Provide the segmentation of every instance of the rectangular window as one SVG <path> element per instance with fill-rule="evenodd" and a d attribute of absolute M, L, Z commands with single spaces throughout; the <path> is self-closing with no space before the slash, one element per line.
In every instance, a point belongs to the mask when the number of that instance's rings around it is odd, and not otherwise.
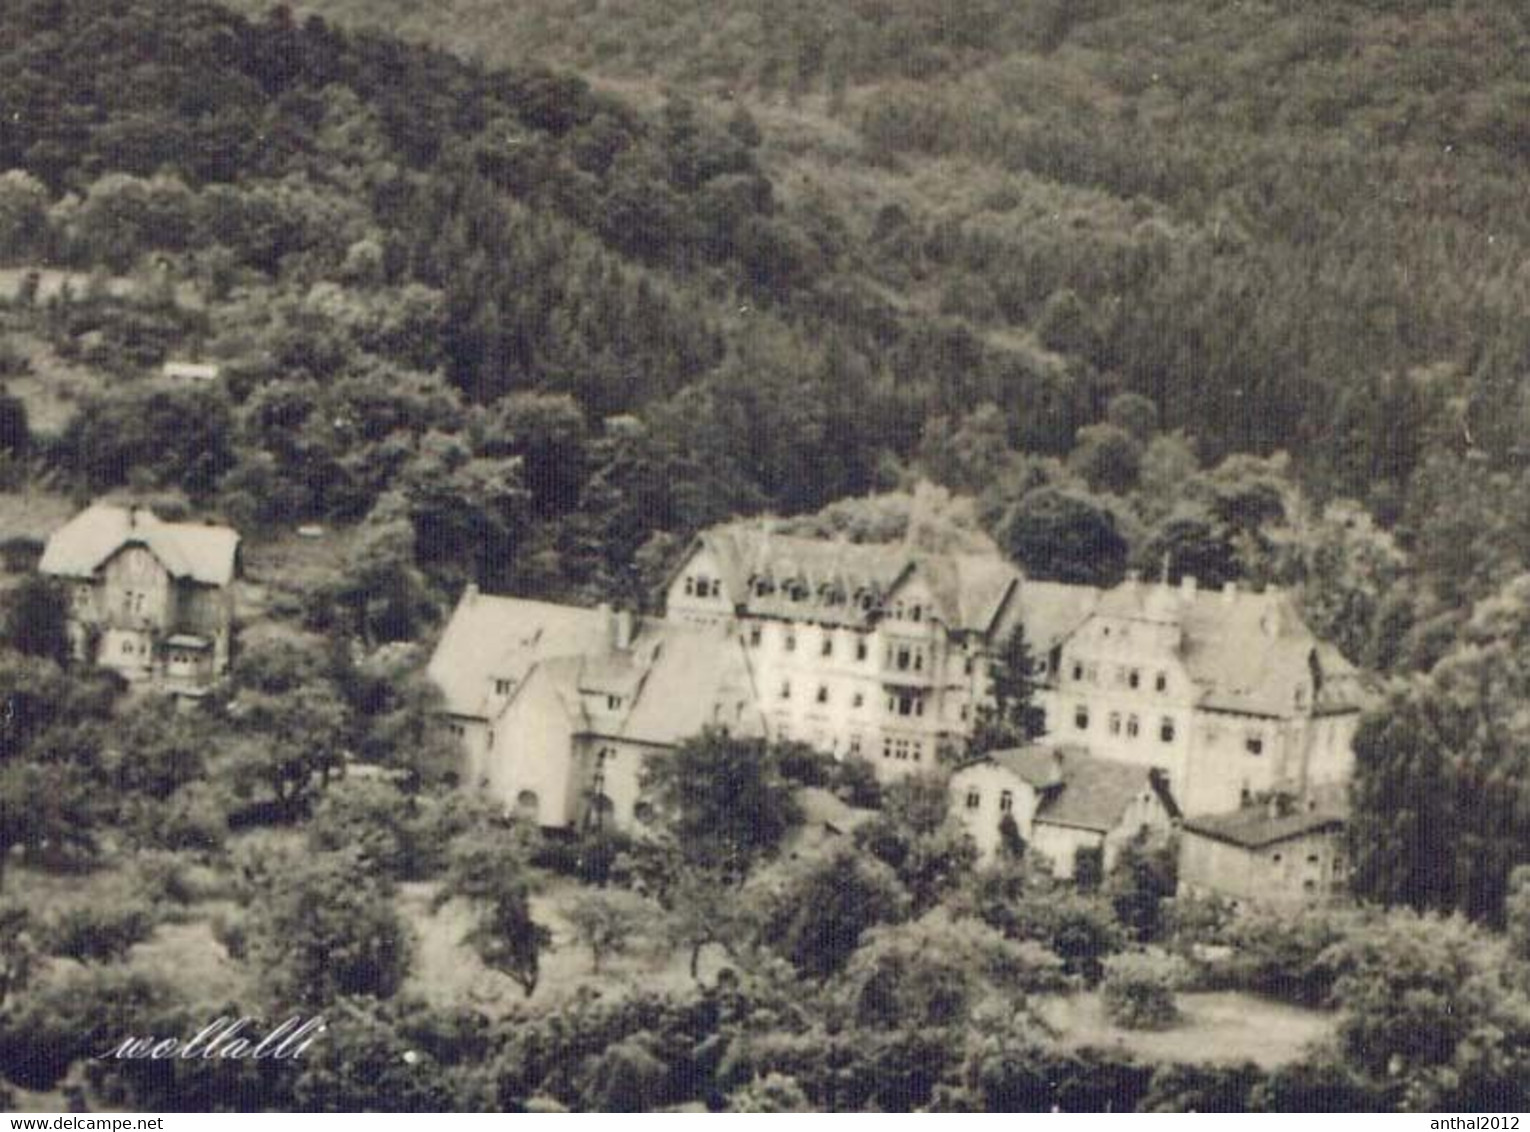
<path fill-rule="evenodd" d="M 1134 738 L 1138 737 L 1140 730 L 1139 718 L 1134 714 L 1128 717 L 1126 724 L 1126 733 L 1128 738 Z"/>
<path fill-rule="evenodd" d="M 1012 791 L 1006 789 L 1001 791 L 999 808 L 1001 813 L 1009 813 L 1013 811 L 1014 798 Z"/>
<path fill-rule="evenodd" d="M 1161 721 L 1160 734 L 1162 743 L 1171 743 L 1175 740 L 1176 734 L 1176 726 L 1173 717 L 1164 717 Z"/>
<path fill-rule="evenodd" d="M 1245 747 L 1249 754 L 1257 756 L 1262 755 L 1264 747 L 1262 738 L 1257 736 L 1250 736 L 1246 738 Z"/>
<path fill-rule="evenodd" d="M 1083 665 L 1079 663 L 1074 663 L 1072 677 L 1075 682 L 1081 682 L 1084 677 L 1084 669 Z"/>
<path fill-rule="evenodd" d="M 1128 684 L 1131 689 L 1137 689 L 1140 684 L 1140 670 L 1132 669 L 1128 676 Z"/>
<path fill-rule="evenodd" d="M 1168 680 L 1167 673 L 1163 672 L 1157 672 L 1155 683 L 1156 691 L 1161 693 L 1166 691 L 1168 686 Z"/>
<path fill-rule="evenodd" d="M 917 763 L 922 760 L 923 745 L 922 741 L 914 741 L 912 744 L 912 760 Z"/>
<path fill-rule="evenodd" d="M 826 631 L 824 635 L 821 646 L 821 656 L 830 658 L 833 654 L 833 641 Z"/>
<path fill-rule="evenodd" d="M 714 579 L 711 584 L 711 596 L 715 598 L 722 595 L 720 579 Z"/>
<path fill-rule="evenodd" d="M 684 588 L 686 596 L 693 596 L 695 592 L 695 579 L 690 576 L 686 576 Z"/>
<path fill-rule="evenodd" d="M 504 696 L 509 694 L 513 683 L 507 679 L 498 679 L 495 683 L 495 690 L 498 695 Z"/>
<path fill-rule="evenodd" d="M 975 790 L 969 790 L 966 796 L 965 803 L 967 809 L 972 810 L 979 809 L 981 802 L 981 797 L 979 791 Z"/>
<path fill-rule="evenodd" d="M 922 606 L 917 604 L 912 607 L 911 614 L 911 621 L 918 622 L 922 620 Z"/>
<path fill-rule="evenodd" d="M 868 647 L 865 639 L 858 639 L 856 643 L 856 661 L 863 662 L 867 659 L 868 653 Z"/>
<path fill-rule="evenodd" d="M 622 697 L 613 695 L 607 697 L 608 710 L 617 710 L 621 708 L 623 703 Z"/>
<path fill-rule="evenodd" d="M 855 708 L 861 708 L 864 703 L 864 693 L 856 692 L 853 696 L 852 706 Z"/>
<path fill-rule="evenodd" d="M 922 671 L 924 664 L 924 655 L 922 650 L 917 650 L 914 654 L 913 667 L 915 671 Z"/>
<path fill-rule="evenodd" d="M 973 674 L 974 668 L 974 658 L 968 655 L 964 660 L 964 674 L 969 676 Z"/>
<path fill-rule="evenodd" d="M 910 665 L 910 650 L 905 646 L 901 646 L 897 649 L 896 658 L 896 667 L 901 671 L 907 670 Z"/>
<path fill-rule="evenodd" d="M 1089 714 L 1087 708 L 1081 706 L 1076 709 L 1074 720 L 1076 728 L 1081 731 L 1087 730 L 1089 726 Z"/>
<path fill-rule="evenodd" d="M 784 700 L 790 699 L 791 691 L 790 680 L 782 681 L 780 692 L 780 698 Z"/>
<path fill-rule="evenodd" d="M 959 709 L 959 720 L 966 723 L 969 719 L 969 705 L 965 704 L 962 704 Z"/>
<path fill-rule="evenodd" d="M 785 650 L 792 653 L 796 648 L 796 638 L 794 632 L 788 632 L 785 638 Z"/>
<path fill-rule="evenodd" d="M 760 647 L 762 639 L 762 631 L 760 627 L 756 625 L 750 627 L 749 636 L 749 642 L 752 647 Z"/>
<path fill-rule="evenodd" d="M 862 750 L 862 735 L 855 734 L 850 737 L 848 749 L 848 753 L 852 755 L 859 755 Z"/>
<path fill-rule="evenodd" d="M 1110 712 L 1108 719 L 1108 730 L 1111 735 L 1119 735 L 1121 731 L 1122 720 L 1119 712 Z"/>
<path fill-rule="evenodd" d="M 819 704 L 827 704 L 829 700 L 829 691 L 826 685 L 819 685 L 816 698 Z"/>

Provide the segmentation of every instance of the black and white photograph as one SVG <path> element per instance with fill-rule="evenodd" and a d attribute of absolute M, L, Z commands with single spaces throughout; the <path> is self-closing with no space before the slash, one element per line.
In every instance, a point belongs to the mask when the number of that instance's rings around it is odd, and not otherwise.
<path fill-rule="evenodd" d="M 53 1114 L 263 1113 L 1415 1113 L 1409 1127 L 1515 1130 L 1530 1107 L 1530 6 L 1522 0 L 55 0 L 51 0 L 0 0 L 0 1104 L 14 1128 L 182 1128 L 174 1122 L 70 1123 Z"/>

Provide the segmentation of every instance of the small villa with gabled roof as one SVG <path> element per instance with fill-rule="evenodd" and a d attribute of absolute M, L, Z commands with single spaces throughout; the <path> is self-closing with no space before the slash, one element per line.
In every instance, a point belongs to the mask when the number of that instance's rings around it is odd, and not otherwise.
<path fill-rule="evenodd" d="M 67 629 L 75 658 L 115 670 L 132 682 L 153 682 L 176 694 L 199 695 L 228 669 L 232 654 L 235 610 L 233 584 L 238 575 L 240 535 L 228 527 L 200 523 L 163 521 L 145 507 L 96 504 L 77 515 L 49 537 L 39 564 L 40 572 L 58 580 L 66 590 Z"/>

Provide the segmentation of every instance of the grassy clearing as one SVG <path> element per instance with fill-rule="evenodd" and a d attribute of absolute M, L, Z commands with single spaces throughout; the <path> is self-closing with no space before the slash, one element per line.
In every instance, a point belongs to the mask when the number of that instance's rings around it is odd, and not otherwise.
<path fill-rule="evenodd" d="M 1304 1009 L 1239 992 L 1182 993 L 1177 1000 L 1184 1018 L 1179 1025 L 1164 1031 L 1128 1031 L 1115 1026 L 1106 1018 L 1098 993 L 1084 993 L 1050 998 L 1039 1004 L 1042 1016 L 1060 1032 L 1059 1042 L 1071 1048 L 1090 1047 L 1129 1052 L 1146 1061 L 1199 1063 L 1208 1062 L 1232 1063 L 1250 1061 L 1268 1069 L 1297 1059 L 1310 1045 L 1331 1035 L 1335 1018 L 1329 1013 Z"/>

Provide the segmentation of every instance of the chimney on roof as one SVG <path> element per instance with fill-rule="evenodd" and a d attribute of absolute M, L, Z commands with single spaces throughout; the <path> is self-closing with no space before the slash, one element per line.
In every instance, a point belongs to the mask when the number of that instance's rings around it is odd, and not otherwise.
<path fill-rule="evenodd" d="M 140 505 L 136 502 L 129 505 L 128 509 L 129 529 L 136 529 L 139 524 L 139 519 Z"/>
<path fill-rule="evenodd" d="M 1224 583 L 1222 591 L 1224 601 L 1230 604 L 1234 601 L 1238 593 L 1238 584 L 1234 581 L 1228 581 Z"/>
<path fill-rule="evenodd" d="M 465 588 L 463 595 L 463 600 L 470 603 L 476 601 L 480 593 L 479 587 L 476 582 L 469 582 Z"/>
<path fill-rule="evenodd" d="M 634 619 L 632 611 L 627 609 L 622 609 L 615 612 L 612 624 L 614 632 L 613 639 L 613 645 L 618 650 L 625 651 L 632 646 L 634 631 Z"/>
<path fill-rule="evenodd" d="M 1181 576 L 1180 585 L 1182 594 L 1187 597 L 1194 597 L 1198 591 L 1198 582 L 1195 576 L 1187 573 Z"/>

